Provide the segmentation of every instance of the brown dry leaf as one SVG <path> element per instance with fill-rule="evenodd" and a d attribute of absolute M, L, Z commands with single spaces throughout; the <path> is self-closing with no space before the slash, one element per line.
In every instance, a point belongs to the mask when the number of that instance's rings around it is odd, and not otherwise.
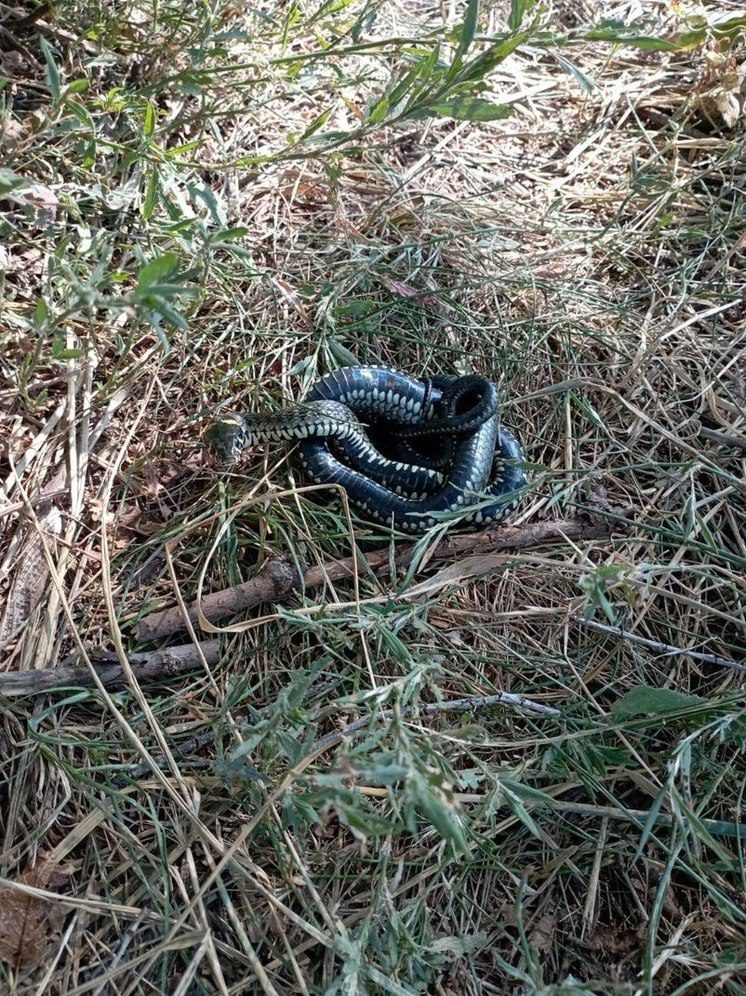
<path fill-rule="evenodd" d="M 403 297 L 408 298 L 416 297 L 423 304 L 431 306 L 437 306 L 439 302 L 436 296 L 420 289 L 414 287 L 406 282 L 387 277 L 384 277 L 384 282 L 390 291 Z"/>
<path fill-rule="evenodd" d="M 0 885 L 0 959 L 16 967 L 33 967 L 41 963 L 52 945 L 57 941 L 65 914 L 64 908 L 53 902 L 16 891 Z M 45 854 L 40 854 L 34 867 L 25 869 L 17 878 L 18 884 L 49 890 L 63 886 L 69 878 L 72 870 L 69 865 L 60 865 Z"/>
<path fill-rule="evenodd" d="M 10 146 L 16 143 L 23 136 L 24 132 L 23 125 L 15 119 L 9 117 L 3 123 L 0 133 L 0 145 Z M 5 71 L 3 61 L 0 57 L 0 72 L 7 77 L 9 74 Z"/>
<path fill-rule="evenodd" d="M 304 178 L 302 171 L 297 168 L 290 168 L 282 174 L 282 194 L 286 197 L 301 202 L 316 202 L 325 201 L 328 196 L 321 182 L 317 179 L 311 176 Z"/>
<path fill-rule="evenodd" d="M 431 577 L 410 588 L 407 592 L 407 598 L 415 598 L 425 594 L 437 591 L 453 583 L 457 583 L 489 573 L 509 559 L 509 555 L 503 552 L 491 554 L 470 556 L 447 566 Z"/>
<path fill-rule="evenodd" d="M 108 508 L 105 509 L 101 500 L 97 498 L 91 498 L 89 502 L 89 513 L 93 522 L 100 523 L 104 521 L 107 526 L 114 524 L 116 520 L 116 513 L 112 510 Z"/>
<path fill-rule="evenodd" d="M 122 550 L 130 546 L 137 536 L 151 536 L 163 529 L 163 520 L 148 518 L 141 508 L 136 505 L 131 505 L 120 510 L 115 518 L 116 526 L 115 536 L 113 543 L 115 549 Z"/>
<path fill-rule="evenodd" d="M 557 922 L 556 917 L 548 913 L 544 913 L 532 930 L 529 936 L 529 943 L 539 952 L 547 955 L 551 952 L 557 930 Z"/>
<path fill-rule="evenodd" d="M 312 327 L 312 321 L 298 293 L 287 281 L 280 277 L 274 276 L 271 281 L 278 289 L 285 300 L 296 312 L 308 329 Z"/>
<path fill-rule="evenodd" d="M 384 276 L 384 282 L 390 291 L 406 298 L 416 297 L 421 293 L 418 289 L 403 281 L 393 279 Z"/>
<path fill-rule="evenodd" d="M 726 90 L 721 90 L 715 94 L 715 104 L 726 127 L 730 128 L 734 128 L 738 121 L 741 111 L 741 105 L 737 94 Z"/>

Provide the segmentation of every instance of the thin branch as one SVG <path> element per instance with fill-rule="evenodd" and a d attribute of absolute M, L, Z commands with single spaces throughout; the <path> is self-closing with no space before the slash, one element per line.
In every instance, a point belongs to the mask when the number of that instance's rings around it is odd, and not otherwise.
<path fill-rule="evenodd" d="M 89 667 L 81 666 L 63 666 L 47 670 L 26 670 L 0 674 L 0 699 L 41 694 L 53 689 L 68 687 L 92 687 L 95 683 Z M 193 643 L 150 652 L 129 655 L 130 666 L 138 682 L 151 681 L 178 676 L 201 666 L 201 657 Z M 106 687 L 111 689 L 126 687 L 126 681 L 119 663 L 106 662 L 94 663 L 99 678 Z M 199 648 L 208 664 L 217 664 L 220 658 L 219 640 L 204 641 Z"/>
<path fill-rule="evenodd" d="M 643 637 L 626 630 L 591 620 L 587 620 L 580 617 L 574 617 L 574 621 L 581 625 L 596 631 L 613 635 L 632 643 L 643 646 L 663 654 L 687 656 L 695 660 L 741 672 L 746 672 L 746 665 L 741 665 L 719 655 L 700 652 L 691 649 L 681 648 Z"/>
<path fill-rule="evenodd" d="M 550 717 L 558 717 L 562 714 L 558 709 L 538 703 L 521 695 L 510 693 L 497 693 L 492 695 L 457 699 L 443 702 L 422 704 L 402 708 L 398 714 L 405 718 L 437 714 L 443 712 L 473 712 L 493 706 L 506 706 L 515 707 L 531 712 Z M 321 751 L 363 730 L 376 718 L 387 722 L 395 716 L 394 710 L 384 710 L 383 712 L 362 717 L 339 730 L 329 733 L 315 741 L 311 749 L 312 752 Z"/>
<path fill-rule="evenodd" d="M 746 450 L 746 438 L 735 434 L 725 433 L 700 426 L 699 431 L 700 435 L 721 445 L 732 448 L 738 448 Z"/>
<path fill-rule="evenodd" d="M 537 522 L 518 527 L 506 526 L 471 534 L 447 536 L 440 542 L 429 561 L 457 560 L 465 556 L 505 550 L 521 550 L 551 544 L 609 539 L 615 531 L 622 531 L 632 518 L 631 509 L 601 510 L 563 520 Z M 355 576 L 356 558 L 349 557 L 333 561 L 321 567 L 311 567 L 300 579 L 294 567 L 282 561 L 271 561 L 254 577 L 239 585 L 206 595 L 202 600 L 201 610 L 211 624 L 267 602 L 283 602 L 292 592 L 320 587 L 327 581 L 335 581 Z M 179 606 L 143 616 L 138 625 L 138 639 L 143 642 L 154 642 L 185 628 L 184 616 Z M 387 548 L 370 553 L 357 567 L 362 571 L 376 571 L 387 568 L 390 562 Z M 405 567 L 413 560 L 419 544 L 410 543 L 400 547 L 394 559 L 395 567 Z M 198 625 L 197 602 L 188 605 L 189 619 Z"/>

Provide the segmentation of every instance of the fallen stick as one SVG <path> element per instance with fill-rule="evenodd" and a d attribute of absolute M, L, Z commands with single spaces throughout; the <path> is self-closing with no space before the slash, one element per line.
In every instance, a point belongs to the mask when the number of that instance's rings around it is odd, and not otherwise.
<path fill-rule="evenodd" d="M 493 706 L 513 707 L 532 713 L 555 718 L 561 716 L 560 710 L 537 702 L 518 694 L 502 692 L 497 694 L 432 703 L 421 703 L 416 706 L 406 706 L 400 709 L 399 715 L 404 718 L 420 718 L 445 712 L 472 713 Z M 322 736 L 311 745 L 310 753 L 320 753 L 365 729 L 375 720 L 389 723 L 395 714 L 393 710 L 385 710 L 378 714 L 368 714 L 342 728 Z M 177 759 L 185 758 L 194 764 L 199 762 L 198 754 L 203 748 L 212 744 L 218 735 L 214 729 L 172 747 L 173 753 Z M 126 775 L 115 778 L 113 785 L 123 787 L 130 782 L 143 780 L 153 772 L 149 764 L 140 764 L 127 771 Z M 302 698 L 304 702 L 332 690 L 338 682 L 328 681 L 309 688 Z M 255 722 L 257 716 L 267 713 L 269 706 L 255 708 L 252 716 L 235 716 L 236 725 Z M 166 772 L 166 757 L 154 754 L 154 759 L 161 769 Z M 223 737 L 233 731 L 226 727 L 222 732 Z"/>
<path fill-rule="evenodd" d="M 559 709 L 541 704 L 521 695 L 504 692 L 494 694 L 433 703 L 421 703 L 415 707 L 407 705 L 401 709 L 399 714 L 404 718 L 417 718 L 445 712 L 474 712 L 494 706 L 507 706 L 550 717 L 558 717 L 562 715 Z M 376 718 L 372 713 L 358 719 L 341 729 L 333 731 L 316 740 L 311 747 L 311 751 L 321 751 L 335 745 L 367 728 Z M 394 710 L 384 710 L 378 718 L 386 723 L 395 717 Z"/>
<path fill-rule="evenodd" d="M 456 560 L 466 555 L 481 554 L 504 550 L 521 550 L 548 544 L 608 539 L 614 531 L 629 527 L 633 512 L 628 508 L 602 508 L 570 519 L 532 523 L 521 527 L 506 526 L 471 534 L 447 536 L 439 543 L 428 562 Z M 280 602 L 290 593 L 299 589 L 313 589 L 329 581 L 336 581 L 354 576 L 356 563 L 359 571 L 376 570 L 389 567 L 391 551 L 386 547 L 357 560 L 351 557 L 333 561 L 321 567 L 311 567 L 300 577 L 293 566 L 281 560 L 269 561 L 256 576 L 239 585 L 203 596 L 201 604 L 202 613 L 212 623 L 267 602 Z M 153 642 L 184 629 L 186 624 L 181 608 L 177 606 L 144 616 L 138 623 L 138 639 L 142 642 Z M 418 544 L 410 543 L 400 547 L 394 558 L 395 567 L 405 567 L 411 562 Z M 189 620 L 198 626 L 198 602 L 188 605 Z"/>
<path fill-rule="evenodd" d="M 25 670 L 0 674 L 0 699 L 40 694 L 55 688 L 72 687 L 93 687 L 94 682 L 90 669 L 84 666 L 63 666 L 46 670 Z M 151 681 L 180 675 L 200 666 L 201 658 L 193 643 L 152 652 L 131 654 L 128 658 L 133 672 L 138 681 Z M 127 687 L 120 665 L 108 662 L 94 663 L 97 674 L 105 686 L 110 689 Z M 219 641 L 215 639 L 200 644 L 200 650 L 208 664 L 216 664 L 220 659 Z"/>
<path fill-rule="evenodd" d="M 611 634 L 621 639 L 650 649 L 669 656 L 687 656 L 694 660 L 746 673 L 746 664 L 739 664 L 729 659 L 717 654 L 701 652 L 693 649 L 681 648 L 650 639 L 620 628 L 579 617 L 573 617 L 576 623 L 598 632 Z"/>

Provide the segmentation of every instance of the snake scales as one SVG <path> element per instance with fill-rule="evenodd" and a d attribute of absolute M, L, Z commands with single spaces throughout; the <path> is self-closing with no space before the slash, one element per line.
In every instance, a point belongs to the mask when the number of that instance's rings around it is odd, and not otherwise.
<path fill-rule="evenodd" d="M 299 457 L 310 479 L 320 484 L 342 484 L 352 504 L 368 517 L 412 534 L 423 533 L 450 515 L 478 524 L 503 519 L 514 510 L 526 481 L 522 449 L 516 438 L 498 424 L 499 398 L 496 386 L 486 378 L 439 375 L 425 382 L 386 367 L 356 366 L 339 369 L 317 381 L 301 404 L 277 412 L 223 415 L 205 432 L 205 442 L 225 465 L 233 464 L 244 448 L 265 442 L 298 440 Z"/>

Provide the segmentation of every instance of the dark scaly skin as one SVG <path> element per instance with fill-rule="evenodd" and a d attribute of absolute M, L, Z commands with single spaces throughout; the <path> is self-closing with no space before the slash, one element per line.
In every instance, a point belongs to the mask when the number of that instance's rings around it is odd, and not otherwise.
<path fill-rule="evenodd" d="M 524 456 L 517 440 L 498 425 L 497 409 L 499 402 L 495 386 L 483 378 L 460 378 L 440 376 L 427 384 L 388 368 L 354 367 L 340 369 L 318 380 L 300 406 L 270 415 L 225 415 L 206 433 L 206 441 L 225 462 L 232 462 L 245 446 L 272 439 L 299 439 L 299 456 L 309 476 L 318 483 L 343 485 L 352 504 L 372 519 L 411 533 L 425 532 L 451 513 L 471 522 L 488 522 L 505 518 L 514 508 L 527 479 L 520 467 L 507 465 L 505 461 L 521 462 Z M 383 457 L 371 443 L 357 417 L 385 419 L 391 436 L 400 441 L 403 429 L 410 452 L 413 440 L 429 438 L 451 451 L 447 478 L 434 472 L 432 467 L 416 467 Z M 464 516 L 462 509 L 472 505 L 479 506 Z M 353 466 L 343 463 L 336 454 L 342 454 Z"/>

